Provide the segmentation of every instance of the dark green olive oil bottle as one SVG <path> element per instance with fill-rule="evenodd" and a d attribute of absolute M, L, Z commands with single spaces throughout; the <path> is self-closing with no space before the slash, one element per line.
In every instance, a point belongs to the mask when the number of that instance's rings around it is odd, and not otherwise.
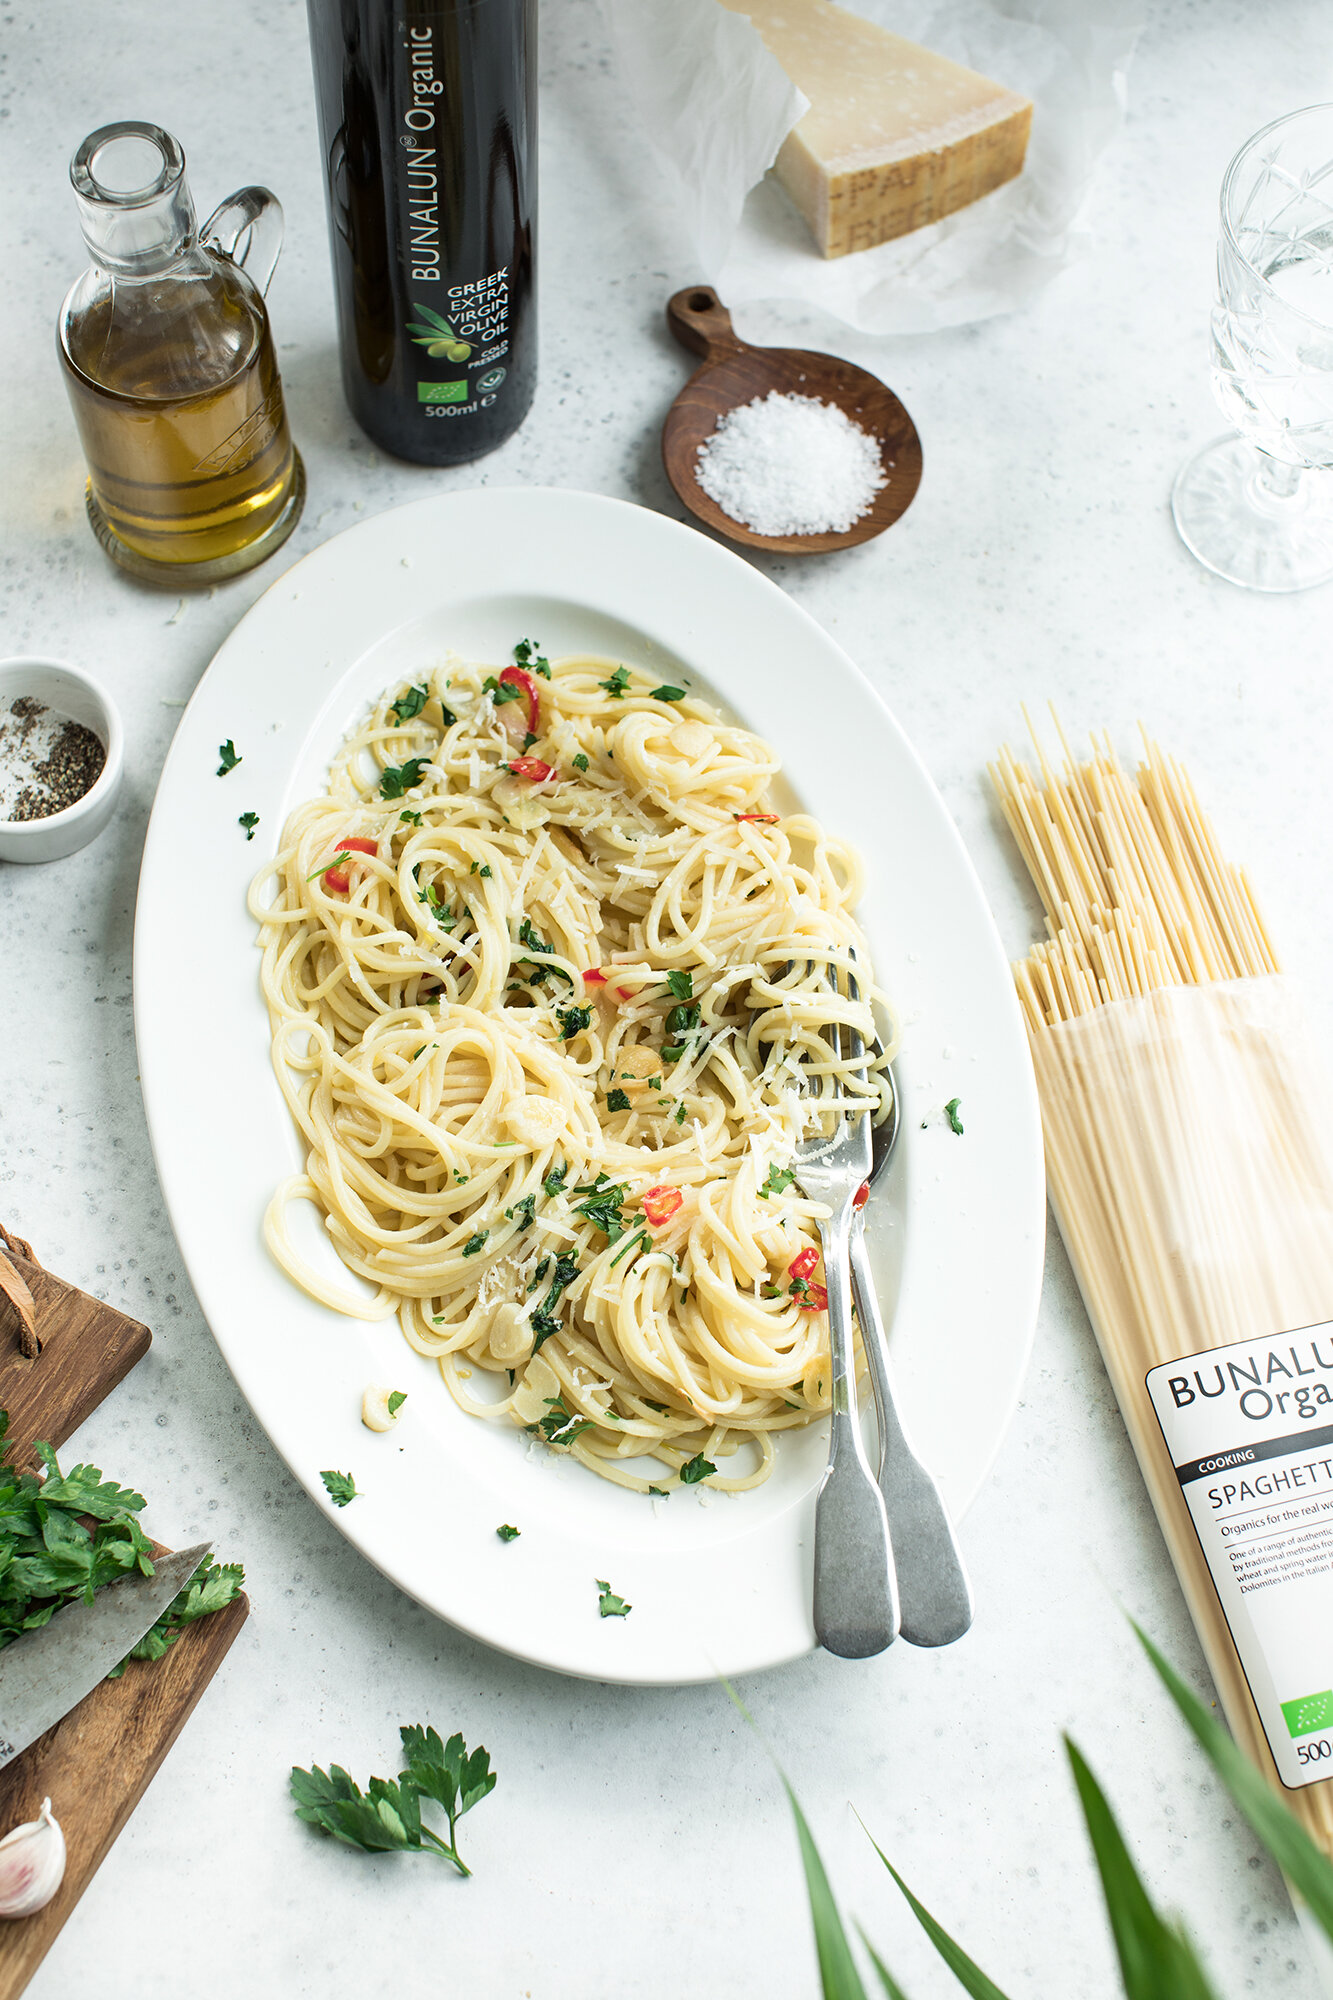
<path fill-rule="evenodd" d="M 437 467 L 468 462 L 498 447 L 516 430 L 530 407 L 535 385 L 536 0 L 307 0 L 328 201 L 344 387 L 352 413 L 374 442 L 401 458 Z"/>

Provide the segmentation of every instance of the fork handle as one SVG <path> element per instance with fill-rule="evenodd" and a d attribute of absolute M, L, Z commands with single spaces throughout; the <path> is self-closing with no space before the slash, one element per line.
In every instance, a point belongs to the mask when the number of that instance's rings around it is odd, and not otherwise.
<path fill-rule="evenodd" d="M 862 1225 L 853 1225 L 850 1238 L 851 1275 L 876 1406 L 880 1439 L 879 1489 L 886 1505 L 901 1600 L 901 1636 L 915 1646 L 936 1647 L 954 1642 L 968 1630 L 975 1614 L 972 1594 L 955 1532 L 937 1482 L 916 1456 L 904 1432 L 893 1387 L 887 1339 L 870 1270 Z"/>
<path fill-rule="evenodd" d="M 898 1594 L 885 1505 L 868 1461 L 857 1415 L 850 1301 L 849 1202 L 829 1222 L 820 1225 L 827 1287 L 830 1340 L 832 1419 L 830 1457 L 816 1505 L 814 1568 L 814 1624 L 820 1645 L 843 1657 L 861 1658 L 880 1653 L 891 1644 L 899 1629 Z"/>

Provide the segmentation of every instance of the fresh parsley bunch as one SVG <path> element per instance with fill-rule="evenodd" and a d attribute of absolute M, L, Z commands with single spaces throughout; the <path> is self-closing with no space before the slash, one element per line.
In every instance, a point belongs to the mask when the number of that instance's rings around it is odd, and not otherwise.
<path fill-rule="evenodd" d="M 90 1603 L 97 1590 L 135 1570 L 149 1577 L 154 1573 L 150 1542 L 137 1517 L 146 1504 L 142 1495 L 105 1478 L 96 1466 L 79 1464 L 63 1475 L 50 1444 L 38 1442 L 33 1448 L 42 1465 L 44 1477 L 20 1470 L 6 1459 L 9 1414 L 0 1410 L 0 1649 L 27 1631 L 45 1625 L 64 1605 L 80 1599 Z M 163 1657 L 186 1624 L 230 1603 L 245 1580 L 240 1565 L 221 1566 L 206 1560 L 128 1657 L 155 1660 Z"/>
<path fill-rule="evenodd" d="M 497 1781 L 484 1746 L 468 1752 L 460 1732 L 443 1744 L 435 1729 L 412 1724 L 399 1729 L 406 1765 L 395 1781 L 372 1776 L 364 1794 L 342 1767 L 291 1769 L 290 1786 L 297 1816 L 347 1844 L 369 1852 L 395 1851 L 436 1852 L 466 1877 L 471 1873 L 456 1851 L 456 1821 L 493 1790 Z M 422 1799 L 430 1799 L 442 1808 L 449 1822 L 447 1840 L 421 1821 Z"/>

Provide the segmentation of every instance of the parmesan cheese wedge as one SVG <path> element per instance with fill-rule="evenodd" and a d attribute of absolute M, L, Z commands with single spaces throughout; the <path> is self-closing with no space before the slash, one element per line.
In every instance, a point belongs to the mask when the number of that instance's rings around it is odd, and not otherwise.
<path fill-rule="evenodd" d="M 730 11 L 745 14 L 812 107 L 786 138 L 775 161 L 775 175 L 806 220 L 826 258 L 862 250 L 939 220 L 1017 176 L 1023 167 L 1033 104 L 1019 94 L 825 0 L 720 0 Z"/>

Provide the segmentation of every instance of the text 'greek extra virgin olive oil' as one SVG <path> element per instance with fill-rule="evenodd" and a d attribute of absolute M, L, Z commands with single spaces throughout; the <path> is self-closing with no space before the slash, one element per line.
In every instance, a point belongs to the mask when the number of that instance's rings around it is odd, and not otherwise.
<path fill-rule="evenodd" d="M 401 458 L 438 466 L 467 462 L 503 444 L 528 413 L 535 385 L 536 0 L 307 0 L 327 189 L 344 386 L 351 413 L 374 441 Z"/>

